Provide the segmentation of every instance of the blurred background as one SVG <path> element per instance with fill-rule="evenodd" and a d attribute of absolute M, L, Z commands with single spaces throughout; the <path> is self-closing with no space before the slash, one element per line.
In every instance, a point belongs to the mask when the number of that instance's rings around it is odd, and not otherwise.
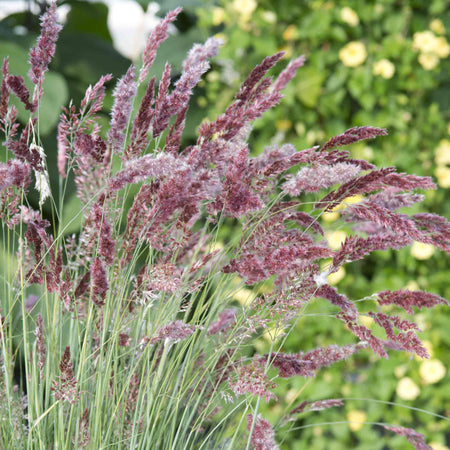
<path fill-rule="evenodd" d="M 307 62 L 287 88 L 281 104 L 256 122 L 250 141 L 251 152 L 256 155 L 268 145 L 291 141 L 299 150 L 321 143 L 353 126 L 368 125 L 387 128 L 390 135 L 349 147 L 354 157 L 368 160 L 379 166 L 396 166 L 401 171 L 434 177 L 439 187 L 437 191 L 427 192 L 424 203 L 409 209 L 412 213 L 424 210 L 450 217 L 450 110 L 449 54 L 450 4 L 447 0 L 311 1 L 285 0 L 169 0 L 157 2 L 143 0 L 91 1 L 68 0 L 57 2 L 59 15 L 64 27 L 57 45 L 57 52 L 46 78 L 46 88 L 40 115 L 40 130 L 53 184 L 57 187 L 56 154 L 56 128 L 61 108 L 72 99 L 78 105 L 87 86 L 96 82 L 102 74 L 111 73 L 117 80 L 133 61 L 137 63 L 149 32 L 166 12 L 180 5 L 185 9 L 170 31 L 171 36 L 161 47 L 152 72 L 159 78 L 166 60 L 172 64 L 174 79 L 179 73 L 184 57 L 193 44 L 214 35 L 226 42 L 191 102 L 184 138 L 186 146 L 195 139 L 197 127 L 204 118 L 213 119 L 226 108 L 250 70 L 266 56 L 281 50 L 286 51 L 284 60 L 274 72 L 280 72 L 290 59 L 305 53 Z M 450 379 L 448 368 L 450 349 L 450 316 L 447 308 L 423 311 L 414 316 L 423 331 L 422 337 L 432 356 L 426 361 L 395 353 L 386 361 L 360 356 L 323 371 L 310 383 L 302 379 L 286 381 L 279 388 L 278 397 L 286 403 L 327 398 L 348 398 L 344 407 L 305 415 L 278 433 L 282 449 L 408 449 L 403 438 L 384 433 L 370 423 L 383 422 L 415 428 L 426 435 L 435 450 L 449 449 L 450 445 L 450 416 Z M 450 266 L 448 257 L 427 245 L 417 243 L 399 252 L 377 252 L 358 264 L 349 265 L 330 281 L 355 301 L 380 290 L 395 289 L 425 290 L 450 299 Z M 28 51 L 39 33 L 39 16 L 46 6 L 45 1 L 4 1 L 0 2 L 0 58 L 10 55 L 10 73 L 26 75 Z M 324 305 L 317 302 L 289 336 L 286 350 L 295 352 L 317 346 L 348 343 L 351 338 L 339 322 L 323 312 Z M 349 231 L 336 223 L 339 211 L 322 216 L 330 246 L 339 246 Z M 278 425 L 284 410 L 276 403 L 264 404 L 263 416 Z M 73 191 L 66 209 L 69 215 L 80 207 Z M 268 341 L 263 337 L 255 343 L 260 351 L 268 351 Z M 105 111 L 112 105 L 112 81 L 105 105 Z M 250 293 L 246 291 L 236 296 L 236 301 L 245 301 Z M 28 113 L 18 104 L 19 118 L 25 120 Z M 76 222 L 68 232 L 78 231 Z"/>

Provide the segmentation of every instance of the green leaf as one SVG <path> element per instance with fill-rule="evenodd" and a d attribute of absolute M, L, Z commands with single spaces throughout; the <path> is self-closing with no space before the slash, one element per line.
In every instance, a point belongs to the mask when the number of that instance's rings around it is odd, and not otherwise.
<path fill-rule="evenodd" d="M 113 42 L 107 25 L 108 7 L 102 3 L 92 3 L 80 0 L 68 2 L 71 6 L 70 10 L 67 16 L 67 20 L 64 28 L 66 33 L 87 33 L 94 34 L 109 42 Z"/>
<path fill-rule="evenodd" d="M 12 42 L 0 41 L 0 57 L 1 63 L 3 63 L 3 59 L 9 55 L 9 70 L 11 74 L 16 75 L 20 75 L 26 78 L 29 70 L 30 66 L 28 62 L 28 52 L 20 46 Z"/>
<path fill-rule="evenodd" d="M 101 76 L 105 74 L 110 73 L 117 77 L 125 73 L 129 66 L 130 62 L 116 51 L 110 43 L 103 40 L 92 35 L 87 35 L 80 33 L 65 33 L 63 32 L 58 42 L 56 57 L 55 62 L 58 68 L 66 77 L 83 81 L 85 85 L 96 83 Z"/>
<path fill-rule="evenodd" d="M 322 85 L 325 77 L 323 73 L 312 67 L 306 67 L 302 68 L 298 75 L 299 81 L 296 86 L 296 94 L 299 100 L 306 106 L 310 107 L 314 107 L 317 103 L 318 98 L 321 92 Z"/>
<path fill-rule="evenodd" d="M 40 134 L 45 135 L 49 133 L 56 125 L 59 119 L 61 112 L 61 107 L 67 104 L 69 97 L 69 93 L 66 81 L 61 75 L 55 72 L 46 72 L 43 87 L 44 93 L 40 103 L 39 114 L 39 130 Z"/>
<path fill-rule="evenodd" d="M 189 11 L 194 12 L 197 7 L 204 7 L 204 2 L 201 0 L 184 0 L 181 2 L 178 0 L 166 0 L 157 2 L 160 6 L 158 13 L 160 15 L 164 15 L 168 12 L 182 5 L 184 11 L 189 12 Z M 148 6 L 149 0 L 136 0 L 139 4 L 145 8 Z"/>
<path fill-rule="evenodd" d="M 60 224 L 60 228 L 64 235 L 69 235 L 80 231 L 83 215 L 83 206 L 80 200 L 76 195 L 72 195 L 69 200 L 64 203 L 63 213 L 62 218 Z"/>

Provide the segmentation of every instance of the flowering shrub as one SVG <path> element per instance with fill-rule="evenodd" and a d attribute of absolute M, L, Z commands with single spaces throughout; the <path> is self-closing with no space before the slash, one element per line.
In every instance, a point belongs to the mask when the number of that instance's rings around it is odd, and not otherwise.
<path fill-rule="evenodd" d="M 140 67 L 132 65 L 116 85 L 108 130 L 100 126 L 99 115 L 111 75 L 105 75 L 87 90 L 78 107 L 72 103 L 61 114 L 58 130 L 59 195 L 49 181 L 49 171 L 39 134 L 39 112 L 45 77 L 61 27 L 57 23 L 54 3 L 42 17 L 42 31 L 30 54 L 30 78 L 35 88 L 31 94 L 21 76 L 10 74 L 8 58 L 3 61 L 0 108 L 0 121 L 10 159 L 0 165 L 3 242 L 7 252 L 18 254 L 15 263 L 9 256 L 1 323 L 1 416 L 1 447 L 66 446 L 100 448 L 108 446 L 179 448 L 276 448 L 276 429 L 260 414 L 262 401 L 275 401 L 278 381 L 298 377 L 311 380 L 323 368 L 369 350 L 385 359 L 392 351 L 404 351 L 427 359 L 428 351 L 416 335 L 420 328 L 401 313 L 389 313 L 392 306 L 413 315 L 414 310 L 447 304 L 445 299 L 427 292 L 389 289 L 366 297 L 368 308 L 362 313 L 357 302 L 341 294 L 328 282 L 343 266 L 378 250 L 397 249 L 419 242 L 450 252 L 449 223 L 441 217 L 429 213 L 404 214 L 397 211 L 423 200 L 414 190 L 436 188 L 431 178 L 399 173 L 392 167 L 379 169 L 365 160 L 352 158 L 344 146 L 387 134 L 385 129 L 367 126 L 350 128 L 319 145 L 298 152 L 291 144 L 269 146 L 258 157 L 249 157 L 248 137 L 254 120 L 281 101 L 283 90 L 306 60 L 302 55 L 288 64 L 275 79 L 265 76 L 284 55 L 280 52 L 268 57 L 255 67 L 223 114 L 199 127 L 197 143 L 183 148 L 181 139 L 193 90 L 210 67 L 208 61 L 218 53 L 220 41 L 213 38 L 194 46 L 183 63 L 182 74 L 171 88 L 171 67 L 167 63 L 159 82 L 148 76 L 158 49 L 181 9 L 169 12 L 150 35 Z M 289 353 L 283 350 L 284 338 L 317 297 L 328 303 L 328 311 L 354 335 L 351 343 L 330 345 Z M 354 228 L 339 246 L 329 246 L 318 217 L 344 204 L 340 219 Z M 82 230 L 76 235 L 65 235 L 64 194 L 69 183 L 74 181 L 81 204 Z M 345 399 L 304 399 L 287 413 L 278 429 L 296 420 L 302 413 L 342 406 Z M 419 432 L 393 424 L 376 424 L 407 439 L 419 449 L 430 448 Z M 253 338 L 265 330 L 272 335 L 270 350 L 262 354 L 246 352 Z M 233 300 L 236 289 L 248 284 L 258 294 L 239 308 Z M 233 221 L 235 236 L 222 248 L 215 245 L 224 225 Z M 21 130 L 16 108 L 8 103 L 13 94 L 31 115 Z M 39 193 L 39 207 L 33 209 L 26 196 L 32 182 Z M 41 214 L 45 201 L 53 204 L 51 222 Z M 435 365 L 429 384 L 442 378 L 442 369 Z M 365 317 L 374 321 L 372 329 L 364 324 Z M 359 195 L 359 202 L 346 202 L 349 197 Z M 140 86 L 146 88 L 142 98 L 137 97 Z"/>

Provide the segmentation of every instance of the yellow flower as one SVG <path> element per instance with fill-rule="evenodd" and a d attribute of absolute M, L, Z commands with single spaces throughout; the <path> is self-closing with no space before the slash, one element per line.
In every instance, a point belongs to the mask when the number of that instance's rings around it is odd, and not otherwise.
<path fill-rule="evenodd" d="M 347 233 L 341 230 L 336 230 L 338 231 L 330 231 L 325 233 L 325 238 L 327 239 L 329 246 L 332 250 L 338 250 L 340 249 L 342 244 L 345 240 L 347 236 Z"/>
<path fill-rule="evenodd" d="M 293 40 L 297 38 L 298 36 L 298 31 L 297 27 L 293 25 L 289 25 L 285 30 L 282 35 L 283 39 L 286 41 Z"/>
<path fill-rule="evenodd" d="M 286 131 L 290 129 L 292 125 L 292 123 L 290 120 L 284 119 L 280 119 L 282 120 L 277 120 L 275 125 L 276 125 L 277 130 L 282 131 Z"/>
<path fill-rule="evenodd" d="M 337 220 L 340 216 L 341 215 L 337 212 L 325 212 L 321 214 L 321 219 L 326 222 L 333 222 Z"/>
<path fill-rule="evenodd" d="M 405 374 L 407 370 L 407 366 L 405 365 L 402 365 L 395 367 L 394 371 L 394 375 L 398 378 L 402 378 Z"/>
<path fill-rule="evenodd" d="M 352 26 L 357 26 L 359 23 L 359 18 L 356 12 L 352 9 L 348 7 L 344 7 L 341 11 L 341 19 L 349 25 Z"/>
<path fill-rule="evenodd" d="M 338 284 L 345 276 L 346 272 L 344 268 L 344 267 L 341 266 L 337 271 L 331 274 L 327 277 L 327 280 L 329 284 L 334 285 Z"/>
<path fill-rule="evenodd" d="M 241 288 L 235 292 L 233 296 L 233 299 L 238 301 L 242 306 L 247 306 L 252 303 L 255 297 L 255 293 L 251 290 L 247 288 Z"/>
<path fill-rule="evenodd" d="M 420 51 L 424 53 L 434 52 L 436 48 L 437 44 L 437 39 L 433 32 L 426 30 L 428 31 L 418 32 L 413 35 L 413 50 Z"/>
<path fill-rule="evenodd" d="M 343 47 L 339 52 L 339 57 L 345 66 L 352 67 L 357 67 L 361 65 L 365 61 L 367 57 L 367 53 L 364 44 L 356 41 L 352 41 Z"/>
<path fill-rule="evenodd" d="M 262 13 L 262 17 L 266 22 L 270 23 L 274 23 L 277 21 L 277 17 L 275 13 L 271 11 L 265 11 Z"/>
<path fill-rule="evenodd" d="M 422 243 L 423 242 L 414 241 L 414 242 L 411 248 L 411 255 L 415 258 L 419 260 L 425 260 L 430 258 L 433 254 L 435 250 L 434 246 L 430 244 Z"/>
<path fill-rule="evenodd" d="M 214 36 L 214 38 L 218 39 L 224 42 L 225 43 L 227 43 L 228 39 L 226 35 L 223 33 L 216 33 Z"/>
<path fill-rule="evenodd" d="M 397 385 L 396 392 L 399 397 L 404 400 L 412 400 L 416 399 L 420 392 L 420 388 L 416 385 L 412 379 L 408 377 L 403 377 L 405 378 L 400 379 Z"/>
<path fill-rule="evenodd" d="M 443 187 L 444 188 L 450 188 L 450 168 L 449 168 L 445 166 L 440 166 L 435 169 L 435 175 L 438 181 L 439 186 Z"/>
<path fill-rule="evenodd" d="M 372 317 L 363 315 L 359 315 L 358 318 L 359 321 L 364 327 L 371 329 L 374 323 L 374 319 Z"/>
<path fill-rule="evenodd" d="M 429 26 L 429 29 L 438 34 L 445 34 L 445 28 L 441 20 L 437 19 L 433 19 Z"/>
<path fill-rule="evenodd" d="M 381 59 L 374 64 L 373 69 L 373 74 L 375 75 L 379 75 L 386 79 L 391 79 L 395 72 L 395 67 L 393 63 L 387 59 Z"/>
<path fill-rule="evenodd" d="M 214 7 L 212 11 L 212 21 L 213 25 L 217 26 L 223 23 L 224 21 L 225 16 L 225 12 L 224 8 L 218 7 Z"/>
<path fill-rule="evenodd" d="M 431 70 L 435 68 L 439 63 L 439 57 L 434 53 L 420 53 L 418 60 L 422 67 L 426 70 Z"/>
<path fill-rule="evenodd" d="M 281 51 L 285 52 L 283 56 L 283 59 L 289 59 L 292 57 L 293 51 L 292 47 L 288 45 L 286 45 L 278 48 L 278 51 Z"/>
<path fill-rule="evenodd" d="M 358 203 L 363 200 L 363 196 L 359 194 L 351 196 L 350 196 L 346 198 L 339 204 L 332 209 L 333 212 L 340 211 L 344 209 L 349 205 L 355 204 Z"/>
<path fill-rule="evenodd" d="M 358 410 L 352 410 L 347 413 L 347 419 L 349 422 L 349 427 L 351 431 L 358 431 L 363 428 L 364 424 L 367 419 L 367 415 L 364 411 Z"/>
<path fill-rule="evenodd" d="M 438 442 L 430 442 L 429 444 L 432 449 L 433 450 L 449 450 L 449 448 L 445 445 Z"/>
<path fill-rule="evenodd" d="M 436 383 L 442 379 L 445 375 L 446 369 L 441 361 L 437 359 L 432 359 L 430 360 L 426 360 L 421 363 L 419 370 L 420 375 L 423 383 L 426 384 L 431 384 Z"/>
<path fill-rule="evenodd" d="M 245 17 L 249 19 L 252 14 L 256 8 L 257 4 L 255 0 L 234 0 L 233 3 L 233 9 L 240 14 Z"/>
<path fill-rule="evenodd" d="M 443 59 L 448 57 L 450 53 L 450 46 L 446 40 L 445 37 L 439 37 L 437 38 L 436 39 L 436 43 L 435 52 L 439 57 Z"/>
<path fill-rule="evenodd" d="M 420 286 L 419 285 L 416 281 L 412 280 L 411 280 L 406 284 L 405 289 L 411 291 L 416 291 L 420 290 Z"/>
<path fill-rule="evenodd" d="M 450 164 L 450 141 L 447 139 L 442 139 L 439 143 L 439 144 L 435 151 L 435 160 L 436 164 L 441 165 Z"/>

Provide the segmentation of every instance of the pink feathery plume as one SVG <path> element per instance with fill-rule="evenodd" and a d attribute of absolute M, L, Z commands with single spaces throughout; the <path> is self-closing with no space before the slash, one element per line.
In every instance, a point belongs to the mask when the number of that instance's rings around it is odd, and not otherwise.
<path fill-rule="evenodd" d="M 143 52 L 143 65 L 140 72 L 139 81 L 141 84 L 147 76 L 149 70 L 153 63 L 155 59 L 157 51 L 160 45 L 166 40 L 168 36 L 167 32 L 169 24 L 174 21 L 181 12 L 183 8 L 177 8 L 174 10 L 169 12 L 166 16 L 155 28 L 150 35 L 147 41 L 147 44 Z"/>
<path fill-rule="evenodd" d="M 77 382 L 74 376 L 72 364 L 70 358 L 70 347 L 67 346 L 59 365 L 60 373 L 56 380 L 53 380 L 51 389 L 54 393 L 55 399 L 73 404 L 74 404 L 78 401 L 80 394 L 77 389 Z"/>
<path fill-rule="evenodd" d="M 30 94 L 24 83 L 23 77 L 19 76 L 11 76 L 13 75 L 7 77 L 7 85 L 11 92 L 13 92 L 16 96 L 24 105 L 26 110 L 30 111 L 32 113 L 36 111 L 37 107 L 37 103 L 31 103 L 29 99 L 30 99 Z"/>
<path fill-rule="evenodd" d="M 338 183 L 344 183 L 351 180 L 357 176 L 361 171 L 361 167 L 346 162 L 342 162 L 331 165 L 316 165 L 312 167 L 304 167 L 294 176 L 287 181 L 283 186 L 283 190 L 292 196 L 297 196 L 302 192 L 317 192 L 323 189 L 328 188 Z"/>
<path fill-rule="evenodd" d="M 411 428 L 407 428 L 399 426 L 392 426 L 384 425 L 385 429 L 393 432 L 401 436 L 406 437 L 409 442 L 413 445 L 416 450 L 432 450 L 432 447 L 426 444 L 424 436 Z"/>
<path fill-rule="evenodd" d="M 108 144 L 110 144 L 112 151 L 120 149 L 125 139 L 125 135 L 124 131 L 127 126 L 131 112 L 132 106 L 132 101 L 136 94 L 137 90 L 135 79 L 135 69 L 132 64 L 124 76 L 118 82 L 113 94 L 115 98 L 111 116 L 110 129 L 108 133 Z"/>
<path fill-rule="evenodd" d="M 165 325 L 159 329 L 155 336 L 151 341 L 152 344 L 164 340 L 173 341 L 171 342 L 176 343 L 184 340 L 194 333 L 195 327 L 191 325 L 187 324 L 180 320 L 176 320 Z"/>
<path fill-rule="evenodd" d="M 395 305 L 400 307 L 410 314 L 413 314 L 412 306 L 420 308 L 431 308 L 440 304 L 449 305 L 449 302 L 436 294 L 420 291 L 398 290 L 396 291 L 383 291 L 378 293 L 377 296 L 378 303 L 382 305 Z"/>
<path fill-rule="evenodd" d="M 21 187 L 22 186 L 27 186 L 30 182 L 30 166 L 27 162 L 16 159 L 12 159 L 4 163 L 0 163 L 0 190 L 6 189 L 11 186 Z"/>
<path fill-rule="evenodd" d="M 276 399 L 275 394 L 270 391 L 276 387 L 275 383 L 271 381 L 265 373 L 263 364 L 260 358 L 252 361 L 252 364 L 247 365 L 243 365 L 237 368 L 235 372 L 235 379 L 228 381 L 229 386 L 236 396 L 248 394 L 262 398 L 265 398 L 267 403 L 272 398 Z"/>
<path fill-rule="evenodd" d="M 300 404 L 289 412 L 288 416 L 290 416 L 301 413 L 305 411 L 319 411 L 327 409 L 334 407 L 343 406 L 343 399 L 328 399 L 326 400 L 321 400 L 312 402 L 306 401 L 301 402 Z"/>
<path fill-rule="evenodd" d="M 106 269 L 104 264 L 100 258 L 96 258 L 93 263 L 91 269 L 91 280 L 92 292 L 94 296 L 93 300 L 96 305 L 100 306 L 104 305 L 104 301 L 106 297 L 107 292 L 109 288 Z"/>
<path fill-rule="evenodd" d="M 127 147 L 124 154 L 124 159 L 126 160 L 138 157 L 148 144 L 149 140 L 147 136 L 154 114 L 154 109 L 152 108 L 154 101 L 154 90 L 155 78 L 152 77 L 148 85 L 137 114 L 134 120 L 131 138 L 131 143 Z"/>
<path fill-rule="evenodd" d="M 87 107 L 90 103 L 90 108 L 88 114 L 89 115 L 95 114 L 97 112 L 102 108 L 103 101 L 105 96 L 105 84 L 112 79 L 112 74 L 106 74 L 108 75 L 101 76 L 99 80 L 93 87 L 89 86 L 81 103 L 80 108 L 82 115 L 86 114 Z"/>
<path fill-rule="evenodd" d="M 9 97 L 9 90 L 7 84 L 7 80 L 9 76 L 9 57 L 5 57 L 3 61 L 2 68 L 2 79 L 0 91 L 0 123 L 2 128 L 4 129 L 3 123 L 6 117 L 8 111 Z"/>
<path fill-rule="evenodd" d="M 155 137 L 161 134 L 161 132 L 167 128 L 170 117 L 179 113 L 187 107 L 194 88 L 199 82 L 203 74 L 206 73 L 210 66 L 208 60 L 216 55 L 222 42 L 214 38 L 209 38 L 203 45 L 195 44 L 189 53 L 187 58 L 183 63 L 183 70 L 181 75 L 176 83 L 173 91 L 169 96 L 164 98 L 161 106 L 158 110 L 155 104 L 155 117 L 153 129 L 153 136 Z"/>
<path fill-rule="evenodd" d="M 367 126 L 361 127 L 354 127 L 347 130 L 342 134 L 334 137 L 325 143 L 321 150 L 327 150 L 334 147 L 338 147 L 346 145 L 357 142 L 361 140 L 370 139 L 380 136 L 387 135 L 387 131 L 385 129 Z"/>
<path fill-rule="evenodd" d="M 359 194 L 366 194 L 381 189 L 385 189 L 389 187 L 394 187 L 401 191 L 410 191 L 414 189 L 436 189 L 435 185 L 430 177 L 422 177 L 414 175 L 410 175 L 403 173 L 395 173 L 395 167 L 390 167 L 371 171 L 367 174 L 353 179 L 343 184 L 336 190 L 331 192 L 316 204 L 316 207 L 325 206 L 325 211 L 329 211 L 347 197 Z"/>
<path fill-rule="evenodd" d="M 42 86 L 44 75 L 54 55 L 56 42 L 62 26 L 57 23 L 56 5 L 53 1 L 52 3 L 44 14 L 41 19 L 41 33 L 38 38 L 36 46 L 31 49 L 29 60 L 31 67 L 29 74 L 30 79 L 36 86 L 33 97 L 33 103 L 37 103 L 42 95 Z"/>
<path fill-rule="evenodd" d="M 160 178 L 169 175 L 175 171 L 183 168 L 184 166 L 182 162 L 176 159 L 171 154 L 161 154 L 155 157 L 149 154 L 136 159 L 127 161 L 125 164 L 125 168 L 118 172 L 110 181 L 109 185 L 111 190 L 114 191 L 120 190 L 128 184 L 132 184 L 146 180 L 149 178 Z"/>
<path fill-rule="evenodd" d="M 254 450 L 278 450 L 279 448 L 275 441 L 275 434 L 270 424 L 267 420 L 263 419 L 261 415 L 257 416 L 253 425 L 253 415 L 249 414 L 247 417 L 247 428 L 250 432 L 253 426 L 253 431 L 251 438 L 251 443 L 253 446 Z"/>

